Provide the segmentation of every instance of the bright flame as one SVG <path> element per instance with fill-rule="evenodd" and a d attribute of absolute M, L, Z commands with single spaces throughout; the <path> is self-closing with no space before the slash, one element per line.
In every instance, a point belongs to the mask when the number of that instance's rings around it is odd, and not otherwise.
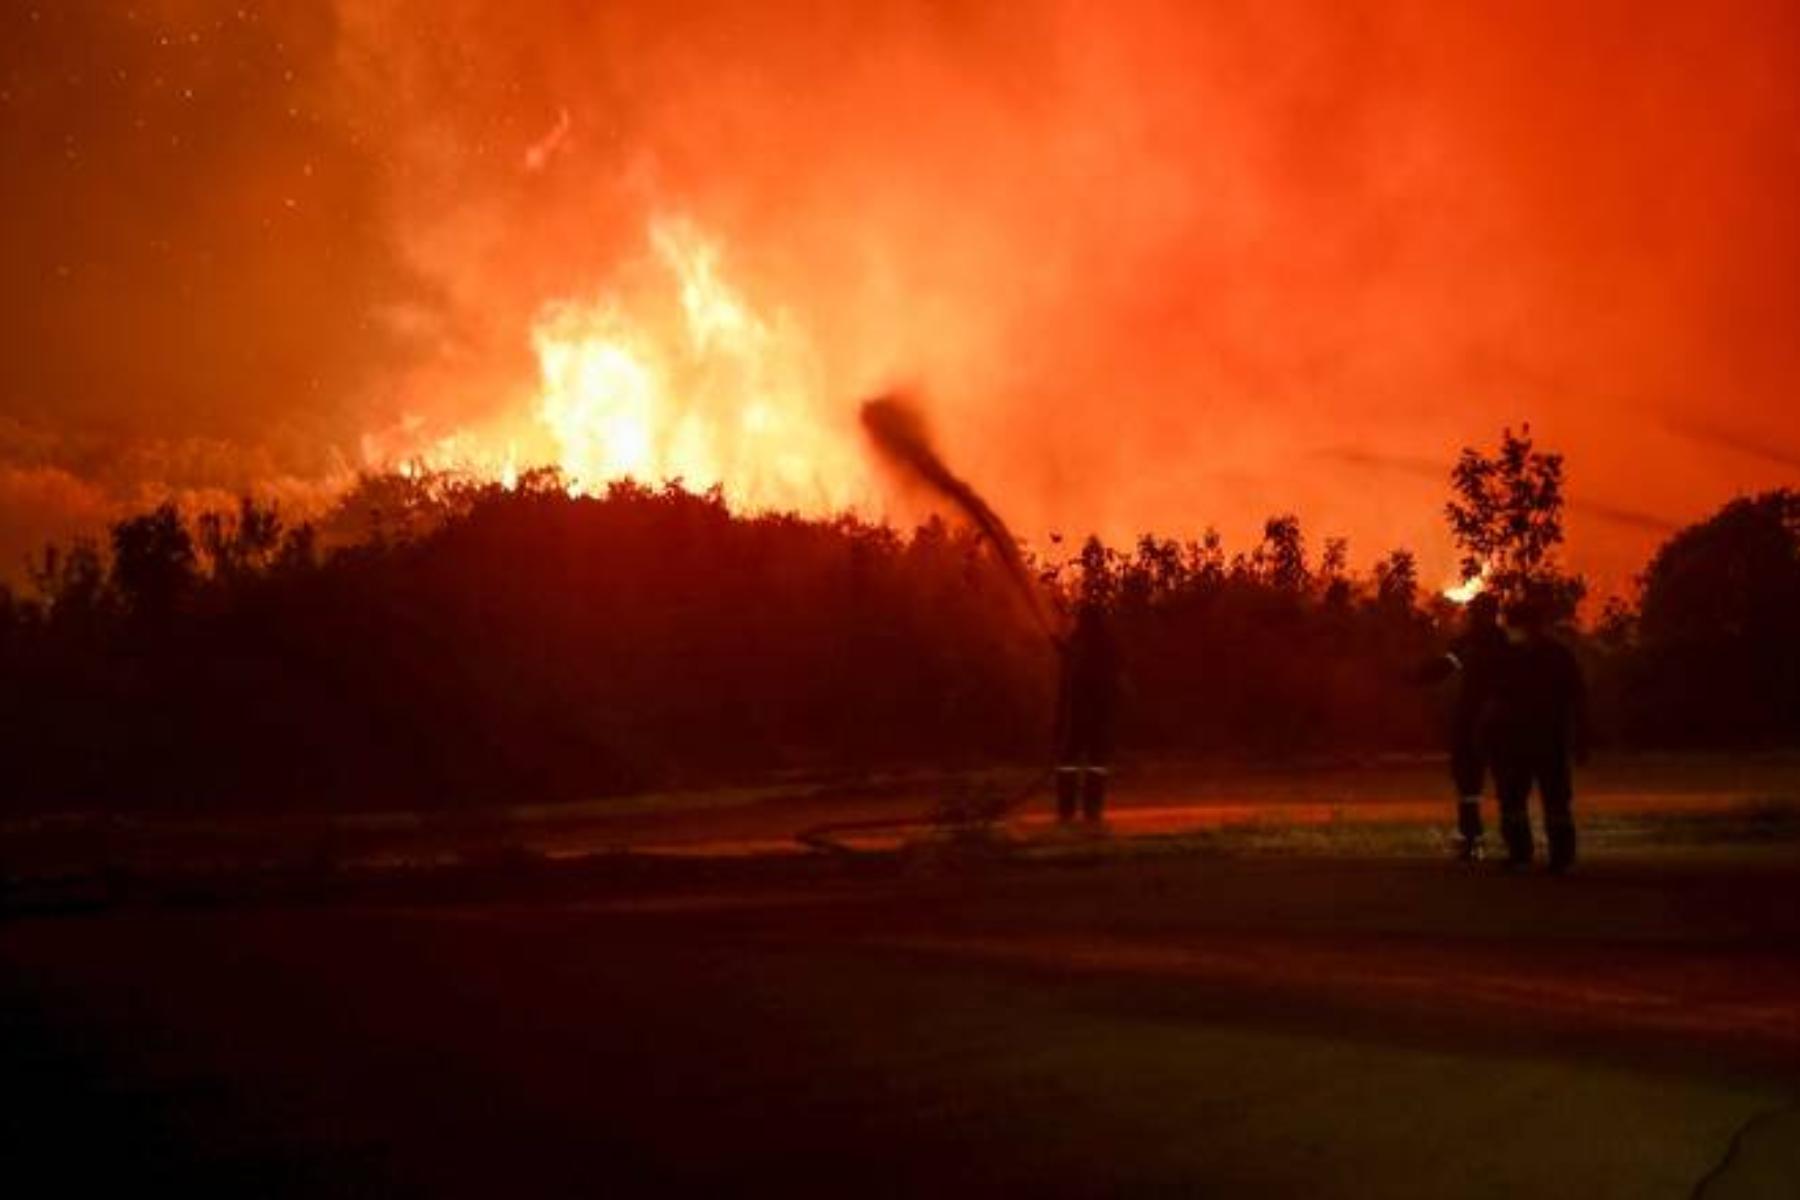
<path fill-rule="evenodd" d="M 534 333 L 544 391 L 539 417 L 557 436 L 563 467 L 572 480 L 608 480 L 625 476 L 644 476 L 654 468 L 653 437 L 660 384 L 647 366 L 629 347 L 630 331 L 622 316 L 608 307 L 584 312 L 571 307 L 556 307 L 545 316 Z"/>
<path fill-rule="evenodd" d="M 718 486 L 735 507 L 788 509 L 817 514 L 863 507 L 871 496 L 850 413 L 827 405 L 816 355 L 786 315 L 761 316 L 721 277 L 719 249 L 686 220 L 657 220 L 650 227 L 650 245 L 677 304 L 655 295 L 629 309 L 615 296 L 549 304 L 532 331 L 542 382 L 537 418 L 555 440 L 558 464 L 574 489 L 591 492 L 625 477 L 651 486 L 677 479 L 696 491 Z M 667 310 L 661 329 L 650 317 Z"/>
<path fill-rule="evenodd" d="M 530 333 L 538 365 L 538 393 L 529 416 L 516 415 L 481 429 L 434 430 L 416 413 L 362 440 L 363 466 L 414 477 L 433 472 L 460 473 L 514 488 L 521 475 L 521 445 L 529 449 L 528 462 L 547 462 L 559 468 L 571 494 L 598 494 L 614 481 L 629 479 L 653 488 L 675 480 L 698 492 L 716 487 L 738 511 L 791 510 L 815 517 L 877 508 L 849 397 L 831 404 L 812 345 L 786 312 L 760 313 L 722 276 L 720 247 L 685 219 L 665 218 L 650 222 L 648 271 L 627 272 L 632 286 L 587 299 L 554 301 L 542 307 Z"/>
<path fill-rule="evenodd" d="M 513 491 L 518 486 L 519 474 L 516 443 L 509 443 L 506 456 L 501 466 L 499 480 L 503 488 L 508 491 Z"/>
<path fill-rule="evenodd" d="M 1441 593 L 1447 600 L 1459 605 L 1466 605 L 1486 589 L 1488 573 L 1485 569 L 1473 577 L 1444 588 Z"/>

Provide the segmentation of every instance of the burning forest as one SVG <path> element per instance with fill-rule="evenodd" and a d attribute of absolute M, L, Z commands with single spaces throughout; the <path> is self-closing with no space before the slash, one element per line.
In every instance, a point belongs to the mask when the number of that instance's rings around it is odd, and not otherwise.
<path fill-rule="evenodd" d="M 1800 7 L 1788 0 L 1613 4 L 1283 0 L 758 0 L 12 0 L 0 22 L 0 1080 L 0 1183 L 7 1195 L 494 1196 L 1641 1196 L 1800 1195 L 1800 404 Z"/>
<path fill-rule="evenodd" d="M 10 299 L 0 400 L 0 576 L 20 581 L 23 556 L 171 496 L 197 512 L 248 492 L 298 515 L 323 511 L 364 472 L 459 470 L 500 482 L 545 465 L 591 493 L 618 479 L 720 489 L 741 510 L 916 519 L 863 452 L 857 404 L 896 385 L 919 391 L 948 460 L 984 487 L 1026 542 L 1073 534 L 1256 537 L 1268 512 L 1289 510 L 1364 547 L 1410 545 L 1430 585 L 1455 583 L 1454 549 L 1434 516 L 1443 454 L 1528 420 L 1582 467 L 1568 511 L 1575 568 L 1621 595 L 1659 540 L 1739 493 L 1792 485 L 1797 451 L 1790 413 L 1794 173 L 1783 169 L 1791 38 L 1779 6 L 1743 2 L 1720 21 L 1689 14 L 1448 13 L 1390 4 L 1357 18 L 1310 4 L 1192 14 L 1177 5 L 884 6 L 855 18 L 778 2 L 751 14 L 705 0 L 583 14 L 551 2 L 223 4 L 169 0 L 117 10 L 41 4 L 6 14 L 0 136 L 17 170 L 4 200 Z M 1685 67 L 1655 50 L 1694 46 Z"/>

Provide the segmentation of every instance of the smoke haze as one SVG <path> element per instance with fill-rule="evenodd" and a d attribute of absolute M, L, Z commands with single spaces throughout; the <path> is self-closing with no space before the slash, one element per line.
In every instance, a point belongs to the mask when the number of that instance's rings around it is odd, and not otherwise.
<path fill-rule="evenodd" d="M 922 382 L 945 456 L 1013 518 L 1021 533 L 1190 534 L 1211 523 L 1242 543 L 1270 511 L 1299 511 L 1311 535 L 1349 534 L 1362 561 L 1404 543 L 1449 575 L 1440 504 L 1455 449 L 1524 421 L 1569 460 L 1571 558 L 1606 583 L 1622 583 L 1670 524 L 1697 517 L 1738 492 L 1797 481 L 1800 359 L 1800 11 L 1786 3 L 1136 3 L 606 4 L 400 0 L 292 4 L 166 0 L 127 7 L 94 0 L 0 11 L 0 260 L 7 277 L 0 372 L 0 551 L 9 565 L 28 547 L 165 488 L 205 496 L 248 486 L 300 501 L 413 442 L 528 424 L 539 383 L 531 327 L 550 303 L 632 293 L 650 222 L 673 214 L 707 231 L 746 300 L 805 334 L 825 420 L 854 438 L 857 400 L 901 378 Z"/>

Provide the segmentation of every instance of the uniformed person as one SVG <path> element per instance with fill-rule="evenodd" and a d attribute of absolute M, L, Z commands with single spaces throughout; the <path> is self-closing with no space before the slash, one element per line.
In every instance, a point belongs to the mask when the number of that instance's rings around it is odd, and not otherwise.
<path fill-rule="evenodd" d="M 1491 701 L 1499 658 L 1506 648 L 1506 637 L 1499 624 L 1499 602 L 1491 593 L 1480 593 L 1471 599 L 1465 611 L 1463 628 L 1442 655 L 1426 664 L 1419 672 L 1422 682 L 1437 682 L 1454 677 L 1458 682 L 1450 723 L 1450 768 L 1457 801 L 1458 857 L 1470 861 L 1480 859 L 1484 851 L 1484 828 L 1481 805 L 1489 769 L 1489 753 L 1483 737 L 1483 721 Z"/>
<path fill-rule="evenodd" d="M 1073 822 L 1078 814 L 1091 824 L 1102 821 L 1112 753 L 1113 726 L 1119 681 L 1118 652 L 1105 612 L 1100 602 L 1089 600 L 1080 606 L 1072 632 L 1060 645 L 1061 654 L 1058 710 L 1056 779 L 1058 814 L 1062 822 Z"/>
<path fill-rule="evenodd" d="M 1535 785 L 1540 797 L 1551 872 L 1563 873 L 1575 862 L 1576 834 L 1572 812 L 1573 787 L 1571 759 L 1585 759 L 1587 737 L 1585 684 L 1573 652 L 1549 635 L 1542 606 L 1531 598 L 1510 602 L 1503 615 L 1507 646 L 1498 661 L 1493 693 L 1484 724 L 1500 801 L 1502 831 L 1511 867 L 1524 868 L 1535 855 L 1527 802 Z"/>

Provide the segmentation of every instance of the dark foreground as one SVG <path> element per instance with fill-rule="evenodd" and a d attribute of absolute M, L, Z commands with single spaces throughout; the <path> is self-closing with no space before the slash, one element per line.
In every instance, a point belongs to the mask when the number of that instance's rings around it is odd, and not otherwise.
<path fill-rule="evenodd" d="M 945 856 L 866 863 L 685 864 L 610 881 L 602 871 L 565 885 L 205 908 L 141 902 L 90 915 L 23 916 L 0 926 L 0 1158 L 8 1195 L 93 1194 L 100 1188 L 173 1195 L 602 1195 L 688 1191 L 830 1195 L 1007 1194 L 1708 1196 L 1800 1195 L 1800 858 L 1779 845 L 1756 853 L 1597 859 L 1569 880 L 1461 872 L 1426 860 L 1066 856 L 1038 862 Z"/>

